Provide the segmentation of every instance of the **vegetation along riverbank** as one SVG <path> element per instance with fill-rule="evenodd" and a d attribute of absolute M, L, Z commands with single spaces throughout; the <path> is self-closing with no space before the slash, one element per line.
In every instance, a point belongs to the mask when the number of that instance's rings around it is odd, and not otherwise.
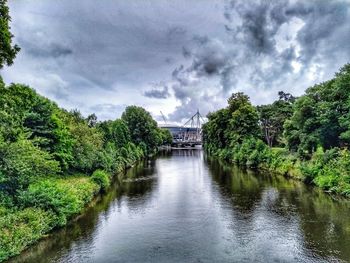
<path fill-rule="evenodd" d="M 287 175 L 302 180 L 307 183 L 316 185 L 327 191 L 341 194 L 350 197 L 350 153 L 348 148 L 350 140 L 350 64 L 346 64 L 331 80 L 316 85 L 307 89 L 304 95 L 297 97 L 280 91 L 278 100 L 268 105 L 254 106 L 249 102 L 249 97 L 242 93 L 234 93 L 228 100 L 228 106 L 208 115 L 209 121 L 203 126 L 204 147 L 210 154 L 233 163 L 252 168 L 261 168 Z"/>
<path fill-rule="evenodd" d="M 76 110 L 69 112 L 60 108 L 53 102 L 39 95 L 28 86 L 16 84 L 6 86 L 0 80 L 0 230 L 0 262 L 18 253 L 53 229 L 64 225 L 72 218 L 80 213 L 96 194 L 108 187 L 113 175 L 121 172 L 145 156 L 154 154 L 158 146 L 171 142 L 171 135 L 166 131 L 159 129 L 149 113 L 140 107 L 132 106 L 126 108 L 121 118 L 113 121 L 106 121 L 98 122 L 94 114 L 85 118 Z"/>

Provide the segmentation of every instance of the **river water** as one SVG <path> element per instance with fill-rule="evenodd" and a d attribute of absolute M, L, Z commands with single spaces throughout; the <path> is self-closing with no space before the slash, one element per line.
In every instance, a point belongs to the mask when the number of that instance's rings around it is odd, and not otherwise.
<path fill-rule="evenodd" d="M 350 261 L 350 205 L 348 201 L 333 197 L 299 182 L 279 176 L 253 172 L 226 165 L 205 157 L 201 150 L 175 150 L 160 154 L 156 159 L 138 165 L 131 169 L 122 177 L 118 177 L 115 183 L 107 193 L 101 196 L 94 206 L 90 207 L 83 216 L 65 228 L 55 231 L 52 235 L 30 248 L 11 262 L 202 262 L 343 262 Z"/>

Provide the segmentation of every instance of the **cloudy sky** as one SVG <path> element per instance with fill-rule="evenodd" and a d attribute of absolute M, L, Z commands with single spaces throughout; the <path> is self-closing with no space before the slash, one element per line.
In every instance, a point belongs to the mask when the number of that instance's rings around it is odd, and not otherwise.
<path fill-rule="evenodd" d="M 254 104 L 268 103 L 276 99 L 278 91 L 283 90 L 299 96 L 309 86 L 330 78 L 344 64 L 350 62 L 350 0 L 265 0 L 257 1 L 237 0 L 231 1 L 215 0 L 61 0 L 9 0 L 12 19 L 12 31 L 15 36 L 14 42 L 22 48 L 13 66 L 0 71 L 6 83 L 17 82 L 30 85 L 41 94 L 54 100 L 61 106 L 68 109 L 78 108 L 85 115 L 95 112 L 100 119 L 114 119 L 120 115 L 126 105 L 139 105 L 144 107 L 160 120 L 160 110 L 172 121 L 180 122 L 191 116 L 198 108 L 203 115 L 225 105 L 227 97 L 233 92 L 242 91 L 249 95 Z"/>

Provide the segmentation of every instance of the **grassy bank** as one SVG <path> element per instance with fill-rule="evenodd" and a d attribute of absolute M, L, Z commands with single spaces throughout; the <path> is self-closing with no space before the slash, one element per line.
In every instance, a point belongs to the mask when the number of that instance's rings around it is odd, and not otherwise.
<path fill-rule="evenodd" d="M 28 189 L 21 194 L 22 207 L 10 208 L 0 207 L 0 261 L 6 260 L 10 257 L 18 254 L 27 247 L 42 238 L 53 229 L 59 227 L 66 225 L 68 221 L 83 211 L 86 206 L 96 195 L 110 184 L 110 178 L 105 172 L 99 171 L 99 175 L 92 175 L 90 178 L 85 175 L 76 175 L 62 178 L 58 177 L 53 177 L 44 179 L 29 185 Z"/>

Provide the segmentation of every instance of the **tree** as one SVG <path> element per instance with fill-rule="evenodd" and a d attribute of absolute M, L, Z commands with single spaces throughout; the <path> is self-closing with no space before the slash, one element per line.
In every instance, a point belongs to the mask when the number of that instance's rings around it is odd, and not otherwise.
<path fill-rule="evenodd" d="M 131 140 L 137 145 L 144 143 L 147 147 L 147 152 L 152 153 L 157 146 L 161 144 L 161 139 L 159 130 L 156 122 L 152 117 L 146 110 L 141 107 L 133 106 L 128 106 L 122 114 L 122 118 L 126 123 L 129 129 L 131 136 Z"/>
<path fill-rule="evenodd" d="M 81 171 L 86 173 L 91 172 L 95 169 L 99 168 L 99 155 L 103 149 L 103 136 L 100 131 L 96 128 L 90 128 L 85 120 L 78 111 L 74 111 L 68 115 L 68 120 L 69 131 L 72 137 L 74 142 L 72 148 L 73 155 L 73 159 L 71 165 L 74 170 Z"/>
<path fill-rule="evenodd" d="M 228 100 L 229 105 L 228 109 L 231 115 L 229 122 L 228 130 L 226 132 L 226 137 L 230 139 L 231 144 L 237 143 L 241 143 L 244 138 L 251 137 L 260 137 L 260 129 L 258 125 L 258 121 L 259 119 L 257 111 L 252 105 L 249 100 L 248 96 L 241 93 L 234 93 Z"/>
<path fill-rule="evenodd" d="M 280 91 L 278 92 L 279 100 L 280 101 L 284 101 L 292 104 L 293 103 L 295 102 L 296 98 L 296 96 L 295 98 L 292 94 L 288 93 L 285 93 L 284 91 Z"/>
<path fill-rule="evenodd" d="M 121 119 L 116 119 L 118 120 L 110 121 L 106 121 L 99 123 L 97 127 L 102 133 L 104 138 L 104 142 L 112 142 L 115 146 L 116 148 L 120 148 L 126 146 L 128 142 L 131 142 L 130 132 L 128 127 L 125 121 Z"/>
<path fill-rule="evenodd" d="M 87 117 L 87 119 L 86 120 L 89 127 L 95 127 L 97 123 L 97 115 L 96 117 L 95 113 L 91 114 Z"/>
<path fill-rule="evenodd" d="M 337 73 L 334 79 L 318 84 L 306 90 L 306 94 L 297 99 L 294 105 L 294 111 L 292 117 L 285 124 L 285 136 L 287 140 L 289 149 L 296 150 L 304 157 L 310 157 L 312 153 L 316 150 L 318 146 L 322 146 L 325 150 L 334 147 L 347 146 L 350 142 L 350 89 L 350 64 L 347 64 Z"/>
<path fill-rule="evenodd" d="M 4 190 L 11 195 L 15 195 L 18 190 L 24 190 L 32 182 L 42 177 L 55 175 L 60 172 L 59 163 L 52 158 L 50 154 L 33 145 L 29 140 L 21 139 L 16 142 L 7 144 L 3 143 L 0 143 L 0 189 Z"/>
<path fill-rule="evenodd" d="M 256 110 L 249 101 L 249 97 L 240 92 L 238 93 L 234 93 L 228 100 L 228 104 L 227 108 L 219 110 L 213 113 L 208 114 L 208 122 L 203 127 L 203 140 L 207 150 L 216 152 L 216 150 L 226 148 L 242 142 L 245 138 L 252 137 L 260 137 L 260 129 L 258 125 L 258 114 Z"/>
<path fill-rule="evenodd" d="M 283 138 L 283 126 L 284 122 L 292 116 L 293 112 L 293 105 L 295 98 L 291 94 L 281 91 L 277 94 L 279 95 L 279 99 L 271 104 L 265 105 L 257 106 L 258 114 L 259 112 L 259 117 L 260 125 L 264 135 L 266 143 L 271 147 L 278 145 L 282 145 Z"/>
<path fill-rule="evenodd" d="M 168 145 L 172 144 L 173 140 L 173 139 L 172 135 L 168 129 L 161 129 L 159 130 L 161 137 L 161 142 L 162 140 L 161 144 L 164 145 Z"/>
<path fill-rule="evenodd" d="M 208 150 L 212 149 L 223 148 L 228 145 L 228 139 L 226 135 L 230 118 L 230 112 L 226 109 L 222 109 L 212 113 L 207 114 L 208 122 L 204 124 L 202 128 L 203 132 L 203 141 L 205 146 Z"/>
<path fill-rule="evenodd" d="M 0 0 L 0 70 L 5 65 L 9 66 L 13 64 L 13 61 L 20 49 L 17 45 L 13 45 L 12 42 L 13 35 L 10 31 L 10 27 L 9 24 L 11 20 L 11 18 L 9 14 L 9 9 L 7 5 L 7 0 Z"/>

